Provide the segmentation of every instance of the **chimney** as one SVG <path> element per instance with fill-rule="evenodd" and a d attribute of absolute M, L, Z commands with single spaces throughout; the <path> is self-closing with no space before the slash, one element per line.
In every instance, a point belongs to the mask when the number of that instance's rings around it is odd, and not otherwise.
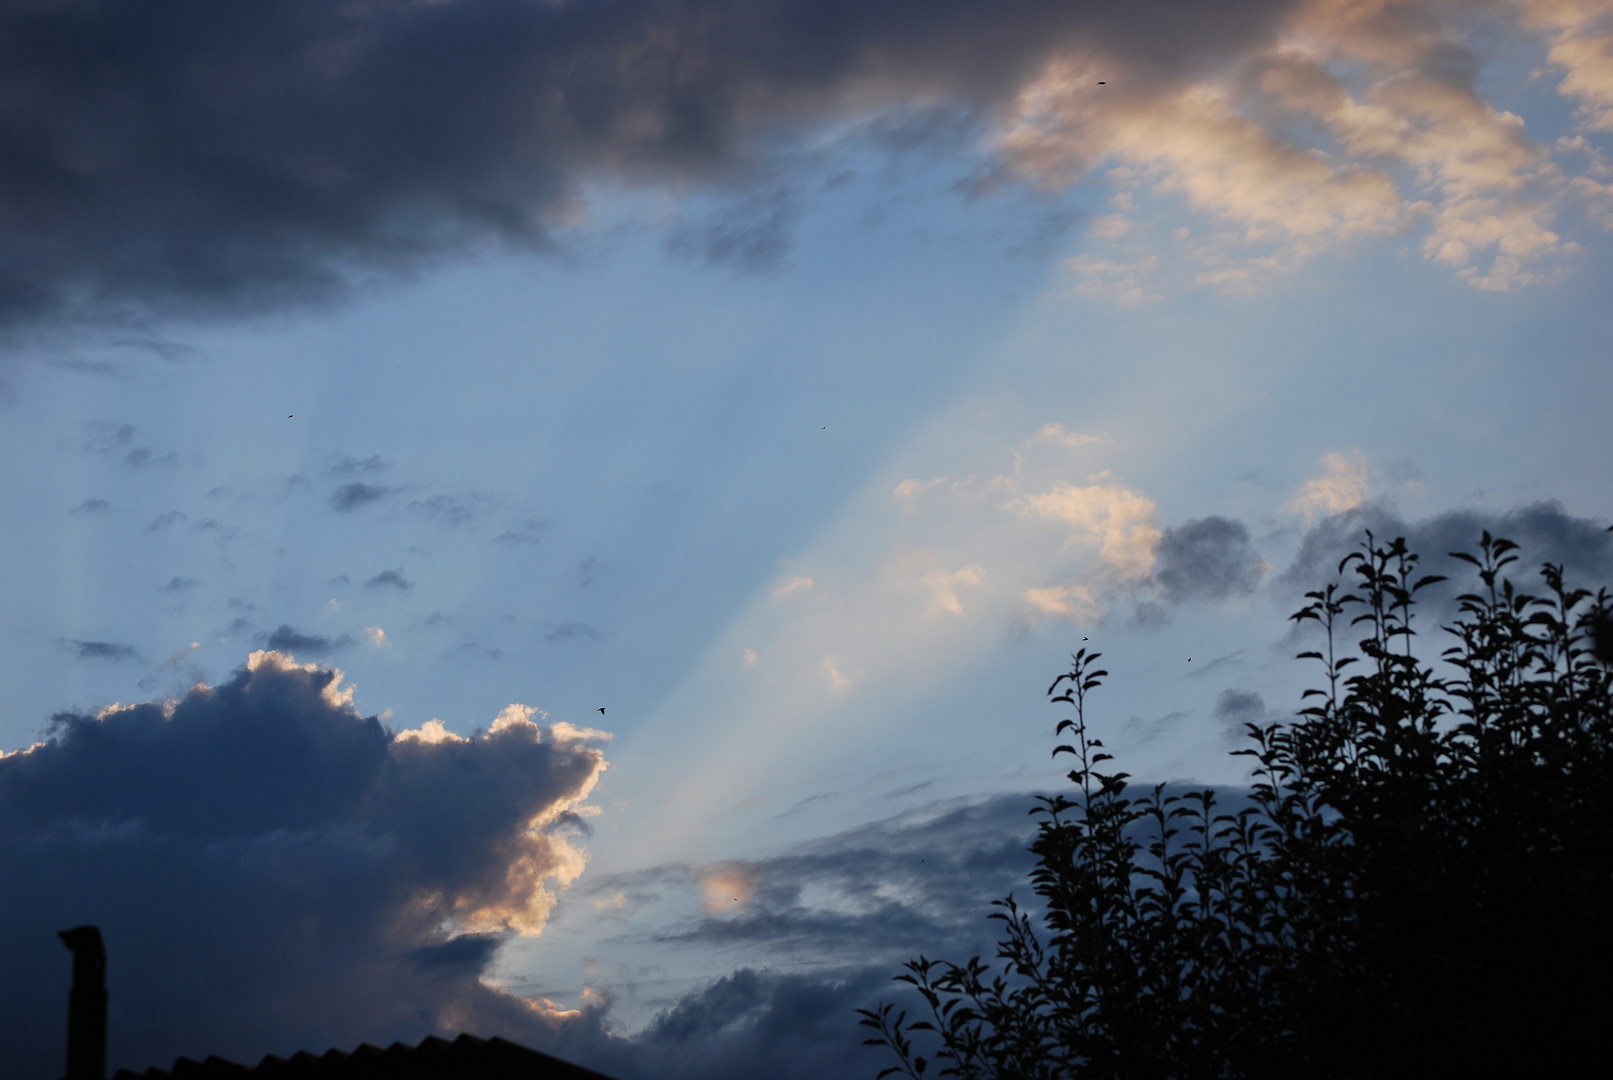
<path fill-rule="evenodd" d="M 98 927 L 86 925 L 59 932 L 59 936 L 74 955 L 73 982 L 69 997 L 66 1067 L 65 1080 L 104 1080 L 106 1051 L 107 993 L 105 987 L 105 950 Z"/>

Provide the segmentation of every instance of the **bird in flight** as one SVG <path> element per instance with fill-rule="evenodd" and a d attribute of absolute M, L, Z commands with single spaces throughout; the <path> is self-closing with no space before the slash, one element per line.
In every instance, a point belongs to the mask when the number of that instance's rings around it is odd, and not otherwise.
<path fill-rule="evenodd" d="M 604 715 L 606 711 L 604 707 L 599 707 L 598 710 L 602 715 Z"/>

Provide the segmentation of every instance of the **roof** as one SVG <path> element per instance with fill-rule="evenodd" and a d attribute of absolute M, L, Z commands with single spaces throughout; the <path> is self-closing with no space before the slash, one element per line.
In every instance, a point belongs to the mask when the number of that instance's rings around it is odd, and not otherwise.
<path fill-rule="evenodd" d="M 120 1068 L 112 1080 L 234 1080 L 241 1077 L 256 1080 L 462 1080 L 610 1080 L 602 1075 L 499 1038 L 482 1039 L 464 1033 L 452 1041 L 430 1036 L 413 1047 L 398 1042 L 383 1050 L 367 1043 L 348 1053 L 333 1049 L 320 1056 L 303 1051 L 288 1058 L 267 1055 L 255 1066 L 245 1066 L 213 1055 L 200 1062 L 180 1057 L 169 1070 L 151 1068 L 139 1073 Z"/>

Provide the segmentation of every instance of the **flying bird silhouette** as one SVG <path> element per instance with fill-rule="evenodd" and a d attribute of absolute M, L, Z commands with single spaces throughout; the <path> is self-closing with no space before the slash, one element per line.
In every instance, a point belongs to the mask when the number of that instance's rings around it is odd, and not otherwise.
<path fill-rule="evenodd" d="M 604 707 L 599 707 L 598 710 L 602 715 L 604 715 L 606 711 Z"/>

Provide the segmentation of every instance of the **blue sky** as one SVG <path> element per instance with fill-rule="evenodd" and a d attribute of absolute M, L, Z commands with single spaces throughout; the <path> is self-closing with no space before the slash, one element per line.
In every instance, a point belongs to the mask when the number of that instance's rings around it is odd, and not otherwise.
<path fill-rule="evenodd" d="M 51 746 L 74 784 L 72 712 L 139 740 L 131 703 L 189 700 L 234 682 L 338 727 L 377 715 L 391 754 L 462 759 L 463 779 L 417 789 L 416 816 L 339 819 L 383 845 L 455 818 L 432 803 L 503 790 L 501 746 L 596 747 L 585 778 L 531 780 L 522 816 L 461 822 L 485 862 L 449 873 L 435 853 L 383 899 L 308 901 L 307 919 L 383 921 L 432 900 L 438 915 L 345 960 L 387 995 L 382 959 L 460 944 L 453 985 L 424 982 L 328 1023 L 255 1011 L 251 1023 L 166 1027 L 155 1005 L 117 1032 L 119 992 L 183 1010 L 194 990 L 153 990 L 113 960 L 115 1064 L 418 1036 L 455 1026 L 502 1031 L 622 1074 L 849 1068 L 852 1056 L 769 1063 L 780 1046 L 821 1044 L 908 954 L 985 948 L 984 901 L 1014 885 L 1017 808 L 1058 782 L 1042 690 L 1080 644 L 1102 649 L 1110 675 L 1094 724 L 1138 778 L 1236 784 L 1235 725 L 1291 711 L 1306 680 L 1285 616 L 1361 527 L 1396 528 L 1435 545 L 1504 526 L 1599 584 L 1613 566 L 1607 346 L 1613 55 L 1606 3 L 1238 4 L 1208 25 L 1195 5 L 1142 5 L 1120 22 L 1077 9 L 961 4 L 857 14 L 835 4 L 377 5 L 342 22 L 289 3 L 194 30 L 115 4 L 98 24 L 12 5 L 3 17 L 29 52 L 0 169 L 6 534 L 0 568 L 4 765 L 20 777 Z M 162 838 L 157 807 L 249 797 L 210 789 L 207 751 L 176 740 L 161 753 L 197 756 L 197 783 L 11 830 L 12 855 L 49 834 L 68 868 L 112 859 L 71 829 Z M 10 920 L 14 936 L 39 930 L 22 909 L 73 914 L 155 942 L 180 911 L 41 888 Z M 920 876 L 894 852 L 995 852 L 972 873 Z M 288 817 L 241 849 L 341 830 L 270 798 Z M 304 692 L 305 664 L 336 666 L 352 696 Z M 272 977 L 314 1001 L 315 968 L 290 963 Z M 112 25 L 137 30 L 111 59 L 98 50 Z"/>

